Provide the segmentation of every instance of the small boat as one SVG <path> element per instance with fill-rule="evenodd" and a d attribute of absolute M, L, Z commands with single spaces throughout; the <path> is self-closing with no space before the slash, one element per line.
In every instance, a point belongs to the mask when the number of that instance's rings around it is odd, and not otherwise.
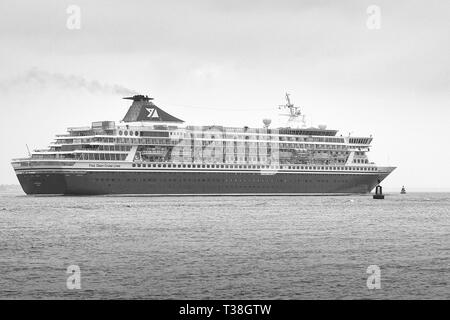
<path fill-rule="evenodd" d="M 402 194 L 406 194 L 406 190 L 404 186 L 402 186 L 401 193 Z"/>

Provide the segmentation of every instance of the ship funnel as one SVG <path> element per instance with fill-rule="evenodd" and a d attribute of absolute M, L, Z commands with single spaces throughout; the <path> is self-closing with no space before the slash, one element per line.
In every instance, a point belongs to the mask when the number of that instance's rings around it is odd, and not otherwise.
<path fill-rule="evenodd" d="M 125 122 L 176 122 L 180 123 L 185 122 L 169 114 L 157 106 L 152 102 L 153 98 L 147 96 L 141 95 L 135 95 L 131 97 L 126 97 L 122 99 L 133 100 L 133 102 L 125 116 L 122 121 Z"/>
<path fill-rule="evenodd" d="M 264 128 L 268 128 L 269 127 L 271 123 L 271 119 L 263 119 L 264 127 Z"/>

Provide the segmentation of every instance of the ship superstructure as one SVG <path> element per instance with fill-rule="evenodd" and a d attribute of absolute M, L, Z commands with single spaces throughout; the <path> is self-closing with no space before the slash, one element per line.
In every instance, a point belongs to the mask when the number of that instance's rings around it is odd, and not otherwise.
<path fill-rule="evenodd" d="M 293 125 L 302 116 L 300 110 L 291 103 L 287 94 L 287 104 L 283 106 L 289 110 L 289 118 L 287 127 L 270 128 L 270 121 L 266 119 L 262 128 L 211 126 L 190 126 L 156 106 L 148 96 L 137 95 L 125 98 L 134 101 L 121 122 L 107 121 L 94 122 L 88 127 L 68 128 L 66 134 L 56 136 L 55 141 L 46 149 L 33 151 L 28 158 L 12 160 L 12 164 L 24 191 L 28 194 L 156 194 L 160 195 L 175 194 L 315 194 L 368 193 L 392 171 L 394 167 L 380 167 L 369 161 L 367 154 L 370 150 L 372 137 L 342 136 L 324 126 L 306 127 L 303 120 L 300 125 Z"/>

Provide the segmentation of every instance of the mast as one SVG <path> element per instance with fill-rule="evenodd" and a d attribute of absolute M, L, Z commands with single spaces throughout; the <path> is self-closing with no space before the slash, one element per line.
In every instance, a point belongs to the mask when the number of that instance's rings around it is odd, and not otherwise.
<path fill-rule="evenodd" d="M 284 110 L 288 109 L 289 110 L 289 114 L 280 114 L 284 116 L 289 116 L 287 123 L 288 123 L 288 126 L 295 124 L 301 116 L 302 116 L 300 121 L 302 124 L 302 126 L 305 126 L 305 115 L 302 115 L 300 107 L 295 107 L 293 103 L 291 103 L 290 96 L 290 94 L 286 92 L 285 94 L 286 104 L 282 105 L 279 105 L 279 109 L 281 110 L 285 109 Z"/>

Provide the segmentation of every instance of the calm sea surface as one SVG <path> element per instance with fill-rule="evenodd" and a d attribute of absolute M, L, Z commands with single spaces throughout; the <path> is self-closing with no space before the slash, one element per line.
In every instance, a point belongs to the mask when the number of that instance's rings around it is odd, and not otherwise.
<path fill-rule="evenodd" d="M 28 197 L 19 192 L 2 192 L 0 196 L 0 299 L 30 298 L 43 299 L 65 298 L 210 299 L 367 299 L 450 299 L 450 194 L 428 193 L 388 194 L 385 200 L 373 200 L 370 195 L 329 197 L 302 196 L 288 197 Z M 66 288 L 67 268 L 77 264 L 81 270 L 81 290 L 70 290 Z M 381 290 L 369 290 L 366 285 L 369 265 L 378 265 L 381 270 Z"/>

